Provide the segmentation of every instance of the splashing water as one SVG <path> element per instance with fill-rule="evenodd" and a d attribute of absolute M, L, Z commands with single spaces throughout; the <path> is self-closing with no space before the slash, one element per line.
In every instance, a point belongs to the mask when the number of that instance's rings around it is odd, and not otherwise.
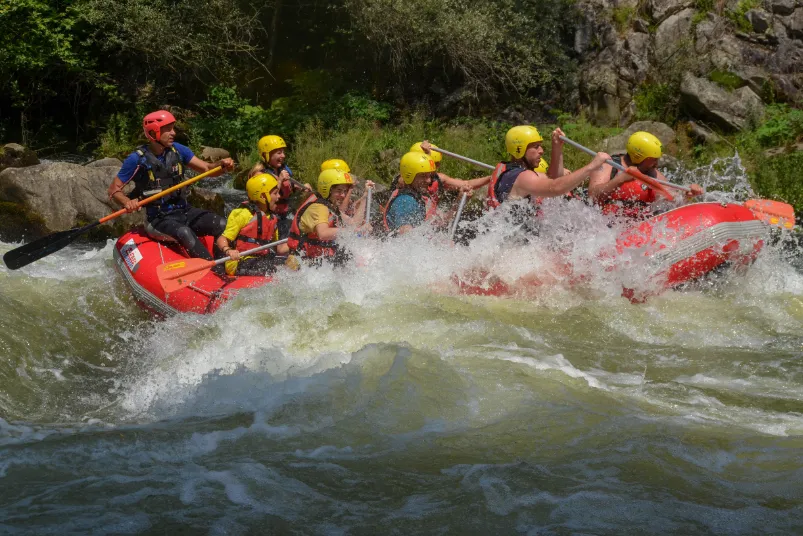
<path fill-rule="evenodd" d="M 626 273 L 611 269 L 597 252 L 613 245 L 624 222 L 609 223 L 593 206 L 553 200 L 543 204 L 544 219 L 537 235 L 521 241 L 504 212 L 460 225 L 479 234 L 467 245 L 453 245 L 427 228 L 384 242 L 344 236 L 359 262 L 342 270 L 326 267 L 279 274 L 276 284 L 240 293 L 213 316 L 181 315 L 158 322 L 140 311 L 113 269 L 111 241 L 102 248 L 70 247 L 16 272 L 0 269 L 0 533 L 166 533 L 181 527 L 216 534 L 275 533 L 403 533 L 786 534 L 801 532 L 803 415 L 803 280 L 783 240 L 765 249 L 745 273 L 729 273 L 682 292 L 668 292 L 637 306 L 620 297 L 622 285 L 639 276 L 637 258 Z M 458 296 L 450 277 L 479 267 L 509 282 L 537 273 L 542 282 L 532 294 L 507 299 Z M 693 174 L 710 191 L 730 180 L 729 200 L 752 196 L 736 159 Z M 569 262 L 582 280 L 568 283 L 559 266 Z M 671 178 L 692 182 L 691 174 Z"/>

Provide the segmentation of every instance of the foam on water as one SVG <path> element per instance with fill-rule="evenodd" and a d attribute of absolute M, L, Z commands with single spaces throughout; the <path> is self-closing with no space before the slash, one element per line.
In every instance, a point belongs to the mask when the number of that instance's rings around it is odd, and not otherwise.
<path fill-rule="evenodd" d="M 141 313 L 114 271 L 110 243 L 98 248 L 70 247 L 14 273 L 0 266 L 0 350 L 0 478 L 17 483 L 4 489 L 1 523 L 26 523 L 28 505 L 36 504 L 43 519 L 68 519 L 67 532 L 91 532 L 99 512 L 69 507 L 71 496 L 97 497 L 110 509 L 101 520 L 116 532 L 171 530 L 157 519 L 192 526 L 199 519 L 214 533 L 254 530 L 254 515 L 276 524 L 259 528 L 278 532 L 315 516 L 314 532 L 339 533 L 360 519 L 367 532 L 394 524 L 412 532 L 436 532 L 446 519 L 475 519 L 476 527 L 502 526 L 508 531 L 622 532 L 621 518 L 654 532 L 734 533 L 796 525 L 789 512 L 800 496 L 788 475 L 800 472 L 798 439 L 803 433 L 803 279 L 782 239 L 766 248 L 746 273 L 730 273 L 681 292 L 668 292 L 635 306 L 620 295 L 651 268 L 638 254 L 626 259 L 628 270 L 612 269 L 611 259 L 598 253 L 613 246 L 624 223 L 607 221 L 595 207 L 552 200 L 541 205 L 545 219 L 538 236 L 515 242 L 516 228 L 501 210 L 460 228 L 477 227 L 477 239 L 456 247 L 425 226 L 393 241 L 366 240 L 346 233 L 341 240 L 355 253 L 356 264 L 340 270 L 328 266 L 278 274 L 277 284 L 242 292 L 212 316 L 182 315 L 160 321 Z M 450 278 L 480 268 L 511 284 L 536 273 L 541 285 L 510 299 L 459 296 Z M 736 197 L 751 195 L 735 161 L 703 172 L 705 186 L 729 183 Z M 37 490 L 25 474 L 41 469 L 54 483 Z M 116 513 L 130 508 L 162 514 L 124 517 Z M 570 279 L 561 267 L 565 262 L 574 267 Z M 0 253 L 16 246 L 0 243 Z"/>

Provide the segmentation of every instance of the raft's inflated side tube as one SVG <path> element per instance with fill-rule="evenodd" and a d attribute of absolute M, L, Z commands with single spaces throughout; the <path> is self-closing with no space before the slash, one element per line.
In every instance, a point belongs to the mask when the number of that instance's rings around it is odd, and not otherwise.
<path fill-rule="evenodd" d="M 601 252 L 600 257 L 616 260 L 641 256 L 648 257 L 648 270 L 639 270 L 640 276 L 656 281 L 658 290 L 671 289 L 700 278 L 726 264 L 736 266 L 752 263 L 763 246 L 767 231 L 767 225 L 755 217 L 752 212 L 740 204 L 710 203 L 694 203 L 677 208 L 641 222 L 620 235 L 616 242 L 615 252 Z M 464 276 L 454 276 L 453 280 L 462 294 L 504 296 L 522 291 L 514 284 L 507 284 L 487 274 L 475 271 Z M 623 295 L 632 298 L 636 298 L 632 290 L 623 288 Z M 627 264 L 620 264 L 616 269 L 627 271 Z M 640 281 L 647 287 L 649 281 Z"/>
<path fill-rule="evenodd" d="M 228 299 L 241 289 L 257 287 L 271 282 L 271 277 L 248 276 L 222 277 L 211 271 L 201 279 L 178 291 L 166 294 L 157 278 L 156 269 L 161 264 L 186 259 L 187 255 L 179 245 L 163 243 L 150 239 L 142 229 L 138 228 L 124 235 L 116 242 L 113 255 L 118 270 L 131 290 L 138 304 L 150 312 L 162 316 L 170 316 L 181 312 L 207 313 L 214 312 Z M 212 250 L 213 237 L 200 237 L 208 250 Z"/>

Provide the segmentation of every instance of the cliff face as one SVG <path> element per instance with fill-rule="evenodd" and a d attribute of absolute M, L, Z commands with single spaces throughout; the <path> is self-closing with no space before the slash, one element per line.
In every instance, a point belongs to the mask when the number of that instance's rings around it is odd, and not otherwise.
<path fill-rule="evenodd" d="M 760 118 L 765 104 L 770 101 L 799 102 L 803 93 L 803 3 L 799 0 L 582 0 L 579 4 L 583 19 L 575 35 L 575 50 L 583 59 L 580 70 L 580 101 L 598 123 L 625 125 L 636 118 L 638 97 L 660 89 L 666 101 L 684 115 L 724 131 L 740 130 Z"/>

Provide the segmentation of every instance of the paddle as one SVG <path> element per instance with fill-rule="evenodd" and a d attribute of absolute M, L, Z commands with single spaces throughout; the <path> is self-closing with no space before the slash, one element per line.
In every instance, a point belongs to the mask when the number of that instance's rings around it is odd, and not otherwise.
<path fill-rule="evenodd" d="M 464 208 L 468 198 L 468 193 L 464 193 L 461 198 L 456 212 L 455 217 L 450 229 L 449 239 L 453 240 L 459 222 Z"/>
<path fill-rule="evenodd" d="M 485 168 L 491 170 L 495 170 L 494 166 L 487 164 L 478 161 L 443 149 L 439 147 L 435 147 L 433 144 L 433 149 L 441 153 L 456 159 L 460 160 L 476 165 L 476 166 Z"/>
<path fill-rule="evenodd" d="M 364 222 L 369 224 L 370 220 L 371 214 L 372 192 L 373 188 L 367 188 L 367 195 L 365 213 L 365 217 Z"/>
<path fill-rule="evenodd" d="M 122 209 L 85 226 L 58 232 L 51 234 L 7 252 L 3 257 L 3 261 L 9 269 L 16 270 L 64 248 L 80 236 L 95 227 L 127 213 L 127 209 Z M 181 188 L 185 187 L 221 170 L 220 165 L 212 170 L 202 173 L 168 189 L 140 201 L 138 206 L 143 206 L 169 194 Z"/>
<path fill-rule="evenodd" d="M 684 186 L 674 184 L 647 176 L 636 168 L 631 166 L 627 168 L 608 158 L 606 163 L 617 169 L 634 177 L 647 185 L 661 194 L 670 201 L 674 199 L 673 195 L 663 186 L 665 185 L 681 190 L 690 191 L 690 189 Z M 564 136 L 560 136 L 560 139 L 578 149 L 592 156 L 596 156 L 596 152 Z"/>
<path fill-rule="evenodd" d="M 198 258 L 192 258 L 158 265 L 156 269 L 158 279 L 162 287 L 166 293 L 174 292 L 183 288 L 201 279 L 206 276 L 212 267 L 222 264 L 231 260 L 230 258 L 226 257 L 215 261 L 211 261 Z M 242 257 L 263 251 L 286 243 L 289 239 L 283 239 L 248 250 L 240 253 Z"/>
<path fill-rule="evenodd" d="M 762 199 L 752 199 L 746 201 L 743 205 L 747 208 L 759 219 L 773 225 L 777 225 L 790 229 L 795 226 L 795 216 L 793 207 L 789 204 L 772 200 Z"/>

